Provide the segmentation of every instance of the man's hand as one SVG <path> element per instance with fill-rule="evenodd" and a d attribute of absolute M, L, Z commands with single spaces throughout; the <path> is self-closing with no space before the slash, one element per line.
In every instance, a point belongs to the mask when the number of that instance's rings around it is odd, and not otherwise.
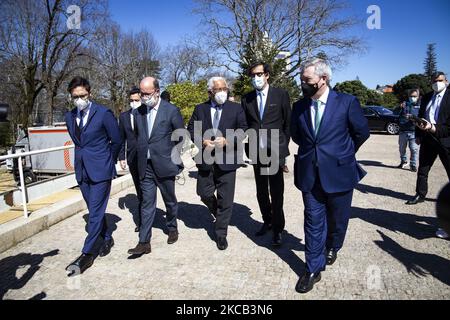
<path fill-rule="evenodd" d="M 126 161 L 125 160 L 121 160 L 120 163 L 120 167 L 121 165 L 122 170 L 125 170 L 127 166 Z"/>
<path fill-rule="evenodd" d="M 418 126 L 421 130 L 426 131 L 433 133 L 437 132 L 436 131 L 436 127 L 428 121 L 424 119 L 423 118 L 423 122 L 421 122 Z"/>
<path fill-rule="evenodd" d="M 211 150 L 215 148 L 215 145 L 213 141 L 211 140 L 203 140 L 203 145 L 207 150 Z"/>
<path fill-rule="evenodd" d="M 213 142 L 216 147 L 221 148 L 222 148 L 227 145 L 227 142 L 225 138 L 223 137 L 219 137 L 215 139 L 214 142 Z"/>

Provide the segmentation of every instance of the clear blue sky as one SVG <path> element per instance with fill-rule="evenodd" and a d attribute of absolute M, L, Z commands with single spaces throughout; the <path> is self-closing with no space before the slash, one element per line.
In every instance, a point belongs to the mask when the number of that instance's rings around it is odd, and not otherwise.
<path fill-rule="evenodd" d="M 358 76 L 363 83 L 370 88 L 375 88 L 377 84 L 393 84 L 402 77 L 411 73 L 422 73 L 427 43 L 436 43 L 438 69 L 450 74 L 450 43 L 448 34 L 450 29 L 450 0 L 350 0 L 350 12 L 364 20 L 370 16 L 366 12 L 368 5 L 378 5 L 381 9 L 381 30 L 368 30 L 365 22 L 355 28 L 352 32 L 364 37 L 369 47 L 368 52 L 362 55 L 353 56 L 348 59 L 348 64 L 335 72 L 333 83 L 349 80 L 353 80 Z M 110 0 L 110 9 L 113 19 L 120 24 L 125 31 L 133 30 L 138 31 L 144 27 L 149 28 L 163 50 L 169 44 L 174 44 L 186 37 L 191 37 L 196 34 L 199 27 L 199 17 L 192 14 L 194 2 L 190 0 Z"/>

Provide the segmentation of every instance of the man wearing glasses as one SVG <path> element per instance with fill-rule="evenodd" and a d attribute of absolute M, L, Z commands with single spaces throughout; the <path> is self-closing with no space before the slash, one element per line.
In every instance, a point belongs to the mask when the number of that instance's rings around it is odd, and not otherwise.
<path fill-rule="evenodd" d="M 151 243 L 152 229 L 156 212 L 157 188 L 159 188 L 166 207 L 166 223 L 168 231 L 168 244 L 174 244 L 178 239 L 177 219 L 178 209 L 178 204 L 175 194 L 175 178 L 183 169 L 179 151 L 181 146 L 180 141 L 172 141 L 172 133 L 178 129 L 184 129 L 183 119 L 179 109 L 175 106 L 160 98 L 160 89 L 158 80 L 152 77 L 148 77 L 141 80 L 140 87 L 142 104 L 137 110 L 135 120 L 137 139 L 137 167 L 142 195 L 141 220 L 139 235 L 139 242 L 135 248 L 129 250 L 128 253 L 135 256 L 151 253 Z"/>
<path fill-rule="evenodd" d="M 68 86 L 68 90 L 75 108 L 67 113 L 65 117 L 67 128 L 75 146 L 75 170 L 76 178 L 89 212 L 89 217 L 87 230 L 88 234 L 85 241 L 81 256 L 74 261 L 66 268 L 69 276 L 81 274 L 94 263 L 94 245 L 100 236 L 105 240 L 99 252 L 100 257 L 108 255 L 114 244 L 112 236 L 112 231 L 107 224 L 105 211 L 108 203 L 112 180 L 116 175 L 115 166 L 122 143 L 117 121 L 110 109 L 90 101 L 90 94 L 91 88 L 88 80 L 81 77 L 75 77 Z"/>
<path fill-rule="evenodd" d="M 249 155 L 254 165 L 254 171 L 257 193 L 257 198 L 264 223 L 255 236 L 263 236 L 271 229 L 273 233 L 273 246 L 281 246 L 282 242 L 281 235 L 285 226 L 285 221 L 283 209 L 284 187 L 284 180 L 285 160 L 289 153 L 290 129 L 291 107 L 289 95 L 286 91 L 269 85 L 270 71 L 269 65 L 263 62 L 258 62 L 249 67 L 249 75 L 252 79 L 252 85 L 256 89 L 242 98 L 242 106 L 246 114 L 248 127 L 257 131 L 258 135 L 257 159 L 252 159 L 253 155 Z M 261 153 L 272 160 L 275 159 L 276 172 L 269 172 L 267 167 L 275 165 L 262 161 Z M 275 138 L 275 131 L 278 131 L 278 139 L 271 139 L 272 134 Z M 261 131 L 266 130 L 267 134 Z"/>
<path fill-rule="evenodd" d="M 195 159 L 198 168 L 197 193 L 210 212 L 216 218 L 215 225 L 216 242 L 219 250 L 226 250 L 228 246 L 227 237 L 227 230 L 231 219 L 235 192 L 236 171 L 240 166 L 239 159 L 243 159 L 242 144 L 244 132 L 247 128 L 246 120 L 241 105 L 228 100 L 228 93 L 229 89 L 226 80 L 222 77 L 212 77 L 208 82 L 209 101 L 197 106 L 189 122 L 188 129 L 192 140 L 201 151 Z M 229 136 L 227 130 L 231 130 L 233 137 Z M 239 134 L 236 130 L 243 129 Z"/>

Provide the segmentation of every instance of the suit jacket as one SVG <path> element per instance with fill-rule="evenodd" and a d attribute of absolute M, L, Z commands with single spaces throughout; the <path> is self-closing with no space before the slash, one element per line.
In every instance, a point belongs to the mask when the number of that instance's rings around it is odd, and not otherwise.
<path fill-rule="evenodd" d="M 65 119 L 69 134 L 75 146 L 75 168 L 76 178 L 79 184 L 82 180 L 83 167 L 84 167 L 91 181 L 96 182 L 111 180 L 116 174 L 115 167 L 122 143 L 117 121 L 110 109 L 92 102 L 87 121 L 81 131 L 80 140 L 77 134 L 78 126 L 76 121 L 77 115 L 77 107 L 66 113 Z"/>
<path fill-rule="evenodd" d="M 124 112 L 120 115 L 119 119 L 119 123 L 120 133 L 123 141 L 121 150 L 119 154 L 119 160 L 123 161 L 126 159 L 128 164 L 133 164 L 136 160 L 137 138 L 136 123 L 136 119 L 134 116 L 134 129 L 131 123 L 131 117 L 133 109 Z"/>
<path fill-rule="evenodd" d="M 199 170 L 208 171 L 212 169 L 212 165 L 204 163 L 202 155 L 204 150 L 203 139 L 205 131 L 212 129 L 211 108 L 211 101 L 196 106 L 188 125 L 188 129 L 191 139 L 201 151 L 198 155 L 199 159 L 197 166 Z M 227 101 L 223 106 L 220 120 L 218 128 L 226 139 L 230 142 L 231 138 L 227 138 L 226 133 L 226 129 L 233 129 L 234 130 L 241 129 L 245 132 L 247 129 L 247 125 L 245 115 L 241 105 L 233 102 Z M 243 159 L 237 159 L 238 154 L 242 154 L 242 141 L 245 137 L 245 134 L 233 136 L 233 148 L 225 146 L 222 153 L 222 158 L 219 164 L 217 164 L 222 171 L 230 171 L 237 170 L 242 162 Z M 195 136 L 194 127 L 194 122 L 201 122 L 201 136 Z M 233 160 L 227 158 L 227 154 L 234 153 Z M 218 156 L 217 151 L 215 156 Z"/>
<path fill-rule="evenodd" d="M 436 132 L 434 135 L 445 148 L 450 149 L 450 88 L 447 88 L 441 102 L 438 119 L 436 125 Z M 423 97 L 419 113 L 419 118 L 425 118 L 426 114 L 426 109 L 434 94 L 434 92 L 431 92 Z M 420 137 L 422 138 L 429 134 L 418 128 L 416 128 L 416 137 Z"/>
<path fill-rule="evenodd" d="M 286 157 L 290 154 L 289 150 L 290 132 L 289 128 L 291 119 L 291 105 L 289 96 L 287 91 L 271 86 L 270 85 L 264 111 L 263 120 L 260 119 L 259 109 L 257 101 L 257 95 L 256 91 L 253 91 L 243 97 L 241 103 L 246 115 L 248 127 L 257 130 L 258 134 L 258 145 L 259 143 L 259 129 L 268 129 L 267 140 L 267 147 L 270 153 L 276 152 L 279 156 L 280 163 L 284 163 Z M 270 129 L 279 129 L 279 150 L 271 150 L 271 141 L 272 141 Z M 256 163 L 256 159 L 251 159 Z"/>
<path fill-rule="evenodd" d="M 148 132 L 147 115 L 148 109 L 146 105 L 142 105 L 137 110 L 136 115 L 137 153 L 137 161 L 139 176 L 141 180 L 145 178 L 145 174 L 147 165 L 147 158 L 148 150 L 150 150 L 151 158 L 155 174 L 160 178 L 164 178 L 175 177 L 183 170 L 183 166 L 180 155 L 183 137 L 176 141 L 171 140 L 173 131 L 180 129 L 185 129 L 182 117 L 179 108 L 161 99 L 161 101 L 153 126 L 150 138 Z"/>
<path fill-rule="evenodd" d="M 354 96 L 343 94 L 330 90 L 328 100 L 317 137 L 313 130 L 311 118 L 311 99 L 302 99 L 294 104 L 291 125 L 291 133 L 293 141 L 299 145 L 298 153 L 295 157 L 294 178 L 296 187 L 304 192 L 310 192 L 314 185 L 317 171 L 320 178 L 321 184 L 326 193 L 346 192 L 353 189 L 366 173 L 356 162 L 355 154 L 361 146 L 370 136 L 367 120 L 364 116 L 359 102 Z"/>

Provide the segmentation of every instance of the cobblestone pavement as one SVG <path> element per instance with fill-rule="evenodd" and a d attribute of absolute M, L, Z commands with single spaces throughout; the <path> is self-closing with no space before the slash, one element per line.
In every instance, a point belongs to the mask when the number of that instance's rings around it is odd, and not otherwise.
<path fill-rule="evenodd" d="M 115 224 L 115 245 L 110 255 L 96 260 L 94 266 L 79 277 L 67 278 L 64 269 L 78 255 L 85 236 L 84 212 L 72 217 L 29 239 L 0 255 L 0 298 L 7 299 L 253 299 L 450 299 L 450 242 L 433 237 L 437 222 L 435 215 L 435 198 L 447 179 L 441 163 L 437 162 L 431 173 L 429 202 L 411 207 L 403 204 L 414 193 L 416 175 L 410 171 L 393 168 L 398 164 L 397 138 L 375 133 L 357 156 L 369 174 L 357 188 L 354 197 L 352 216 L 345 245 L 335 265 L 327 269 L 313 291 L 305 295 L 296 294 L 294 287 L 304 267 L 303 205 L 300 192 L 294 187 L 292 173 L 286 175 L 285 207 L 286 225 L 283 248 L 272 250 L 270 234 L 260 239 L 254 236 L 262 222 L 256 199 L 252 168 L 239 169 L 233 217 L 229 231 L 229 250 L 220 252 L 212 239 L 212 219 L 195 194 L 195 169 L 186 170 L 185 185 L 177 185 L 177 193 L 180 204 L 179 223 L 180 239 L 175 245 L 167 245 L 164 230 L 163 204 L 159 195 L 159 210 L 152 242 L 152 253 L 135 260 L 129 258 L 127 250 L 135 245 L 137 241 L 131 212 L 136 211 L 136 199 L 133 189 L 125 190 L 110 200 L 108 208 L 110 222 Z M 293 157 L 289 157 L 291 173 Z"/>

